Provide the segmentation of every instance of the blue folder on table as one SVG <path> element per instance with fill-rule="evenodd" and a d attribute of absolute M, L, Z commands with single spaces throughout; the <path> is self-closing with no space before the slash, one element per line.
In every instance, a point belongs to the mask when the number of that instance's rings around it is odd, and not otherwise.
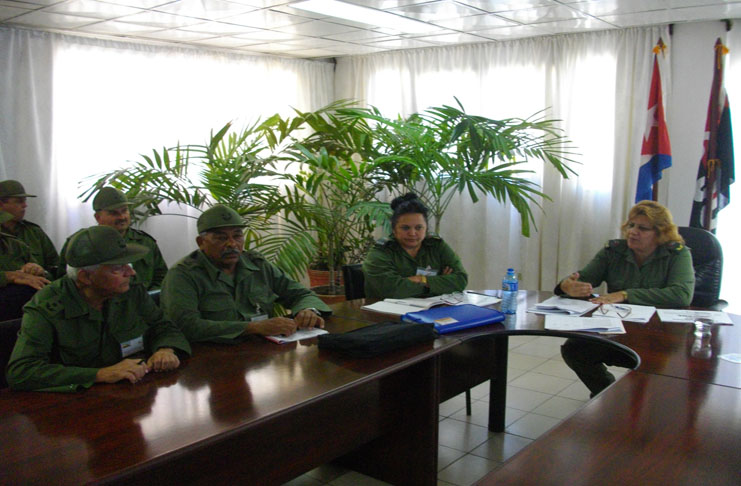
<path fill-rule="evenodd" d="M 505 319 L 505 315 L 499 311 L 494 309 L 467 304 L 453 306 L 437 307 L 421 311 L 407 313 L 402 316 L 402 321 L 433 324 L 435 329 L 439 334 L 443 334 L 479 326 L 500 322 Z"/>

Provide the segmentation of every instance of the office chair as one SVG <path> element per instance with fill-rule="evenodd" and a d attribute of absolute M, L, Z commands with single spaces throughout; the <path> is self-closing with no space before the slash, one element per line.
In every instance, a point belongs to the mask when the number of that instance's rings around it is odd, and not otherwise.
<path fill-rule="evenodd" d="M 691 306 L 720 310 L 727 306 L 727 302 L 719 299 L 722 276 L 723 259 L 722 248 L 714 234 L 703 229 L 692 227 L 679 227 L 678 232 L 683 238 L 692 255 L 695 278 L 695 288 Z"/>
<path fill-rule="evenodd" d="M 361 299 L 365 297 L 364 286 L 364 275 L 362 271 L 362 264 L 342 265 L 342 270 L 345 289 L 345 295 L 347 300 Z M 443 359 L 451 362 L 447 365 L 455 368 L 459 368 L 455 361 L 464 358 L 464 356 L 457 356 L 459 348 L 455 348 L 447 353 Z M 466 413 L 470 416 L 472 414 L 471 401 L 471 393 L 469 387 L 465 392 Z"/>
<path fill-rule="evenodd" d="M 344 283 L 345 295 L 347 300 L 353 300 L 363 298 L 365 297 L 364 286 L 364 275 L 362 269 L 362 264 L 342 265 L 342 271 Z"/>
<path fill-rule="evenodd" d="M 7 388 L 8 384 L 6 379 L 5 370 L 11 354 L 17 339 L 19 330 L 21 325 L 21 318 L 9 320 L 0 322 L 0 389 Z"/>

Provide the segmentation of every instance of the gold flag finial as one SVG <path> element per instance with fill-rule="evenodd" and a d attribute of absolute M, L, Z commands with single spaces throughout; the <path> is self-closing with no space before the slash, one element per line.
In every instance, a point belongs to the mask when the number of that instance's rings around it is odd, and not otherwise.
<path fill-rule="evenodd" d="M 661 53 L 663 57 L 665 55 L 665 51 L 667 48 L 666 44 L 664 43 L 662 38 L 659 38 L 659 39 L 656 45 L 652 50 L 654 54 L 659 55 L 657 54 Z"/>

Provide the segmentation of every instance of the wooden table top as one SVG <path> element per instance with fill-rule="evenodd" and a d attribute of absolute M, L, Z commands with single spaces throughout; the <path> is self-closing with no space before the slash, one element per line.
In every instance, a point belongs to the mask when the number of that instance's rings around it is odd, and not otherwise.
<path fill-rule="evenodd" d="M 194 447 L 200 447 L 226 434 L 234 433 L 301 406 L 422 361 L 459 343 L 455 338 L 440 339 L 372 359 L 352 360 L 317 348 L 316 338 L 301 342 L 278 345 L 261 338 L 252 338 L 238 345 L 197 344 L 193 346 L 193 356 L 183 362 L 180 369 L 170 372 L 147 375 L 140 383 L 98 384 L 85 391 L 70 394 L 0 391 L 0 483 L 77 484 L 100 480 L 127 469 L 142 467 L 153 461 L 161 461 Z M 342 332 L 363 326 L 363 322 L 333 317 L 327 321 L 327 328 L 333 332 Z"/>
<path fill-rule="evenodd" d="M 636 352 L 641 360 L 639 371 L 741 388 L 741 366 L 719 358 L 720 354 L 741 353 L 741 316 L 730 315 L 735 325 L 713 326 L 711 339 L 699 340 L 694 337 L 694 325 L 682 323 L 662 323 L 656 313 L 647 324 L 625 322 L 626 334 L 603 336 L 607 339 L 624 345 Z M 504 322 L 476 328 L 451 334 L 463 340 L 482 334 L 491 333 L 564 335 L 564 333 L 552 333 L 544 329 L 544 316 L 526 312 L 526 309 L 553 295 L 550 291 L 520 291 L 518 297 L 518 312 L 513 316 L 508 316 Z M 365 299 L 341 303 L 333 306 L 336 315 L 351 319 L 368 321 L 397 320 L 396 316 L 362 310 Z M 486 291 L 494 296 L 500 291 Z"/>
<path fill-rule="evenodd" d="M 522 450 L 501 467 L 478 482 L 480 486 L 539 484 L 572 486 L 585 485 L 673 485 L 691 485 L 738 486 L 741 482 L 741 393 L 738 389 L 636 371 L 632 371 L 613 384 L 571 417 Z"/>

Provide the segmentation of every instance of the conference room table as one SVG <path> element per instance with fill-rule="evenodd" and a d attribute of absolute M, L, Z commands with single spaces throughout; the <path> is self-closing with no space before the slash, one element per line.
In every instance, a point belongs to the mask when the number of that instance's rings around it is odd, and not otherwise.
<path fill-rule="evenodd" d="M 192 357 L 184 360 L 177 371 L 148 374 L 140 383 L 97 384 L 84 391 L 69 394 L 0 390 L 0 484 L 76 485 L 85 484 L 242 484 L 256 485 L 281 484 L 320 465 L 338 459 L 346 466 L 396 485 L 423 485 L 436 483 L 440 354 L 461 342 L 449 336 L 370 359 L 350 359 L 333 352 L 317 349 L 317 338 L 279 345 L 257 336 L 235 345 L 194 344 Z M 325 325 L 332 332 L 346 332 L 369 323 L 332 316 Z"/>
<path fill-rule="evenodd" d="M 508 336 L 520 334 L 574 336 L 543 329 L 543 317 L 525 312 L 528 307 L 552 295 L 548 292 L 520 291 L 517 314 L 500 323 L 450 334 L 429 342 L 369 359 L 352 359 L 318 348 L 316 339 L 280 345 L 255 337 L 237 345 L 195 344 L 192 358 L 185 359 L 177 371 L 149 374 L 139 384 L 98 384 L 85 391 L 68 394 L 0 391 L 0 484 L 162 484 L 166 481 L 188 484 L 216 483 L 280 484 L 333 459 L 358 471 L 397 485 L 436 484 L 438 402 L 480 381 L 491 378 L 490 430 L 503 428 Z M 735 326 L 716 326 L 710 339 L 697 344 L 689 324 L 661 323 L 655 315 L 648 324 L 625 323 L 627 334 L 606 338 L 618 347 L 636 355 L 636 368 L 546 435 L 518 453 L 503 468 L 482 479 L 480 484 L 510 483 L 585 484 L 600 483 L 647 484 L 667 473 L 670 465 L 680 461 L 684 478 L 713 478 L 709 484 L 732 484 L 727 478 L 738 479 L 741 429 L 741 366 L 717 358 L 722 353 L 741 352 L 740 317 L 733 316 Z M 396 317 L 362 310 L 363 299 L 331 305 L 335 314 L 325 323 L 329 332 L 343 332 Z M 717 459 L 722 465 L 704 470 Z M 603 339 L 582 333 L 584 339 Z"/>

